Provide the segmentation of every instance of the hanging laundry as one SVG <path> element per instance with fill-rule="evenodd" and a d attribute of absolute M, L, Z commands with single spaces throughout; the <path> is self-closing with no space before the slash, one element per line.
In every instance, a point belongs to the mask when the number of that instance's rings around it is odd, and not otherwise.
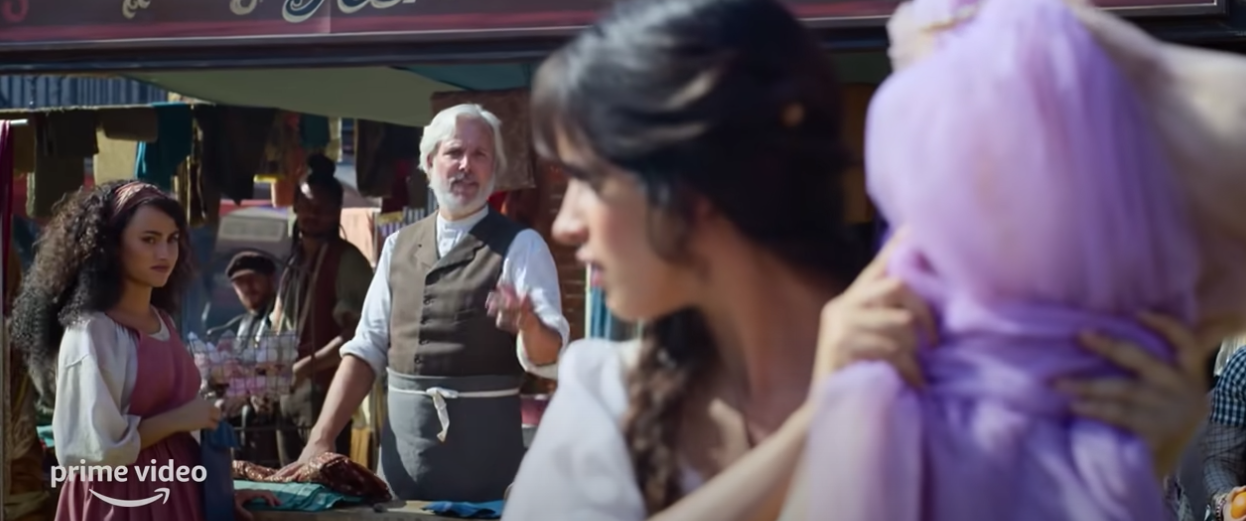
<path fill-rule="evenodd" d="M 187 186 L 187 194 L 183 200 L 187 213 L 188 222 L 193 227 L 219 222 L 220 202 L 221 198 L 219 184 L 212 182 L 204 177 L 202 160 L 203 156 L 203 138 L 198 138 L 193 141 L 191 158 L 186 162 Z M 196 136 L 200 135 L 197 130 Z"/>
<path fill-rule="evenodd" d="M 57 204 L 66 196 L 82 187 L 85 175 L 85 160 L 98 151 L 95 141 L 95 126 L 93 116 L 87 111 L 87 118 L 82 115 L 84 111 L 58 111 L 29 118 L 36 125 L 36 154 L 33 172 L 27 176 L 27 214 L 33 218 L 51 217 Z"/>
<path fill-rule="evenodd" d="M 320 152 L 330 144 L 331 140 L 329 118 L 322 116 L 304 114 L 300 114 L 299 125 L 299 132 L 302 146 L 305 150 Z"/>
<path fill-rule="evenodd" d="M 85 174 L 85 157 L 56 157 L 44 155 L 37 155 L 34 173 L 27 174 L 27 215 L 33 218 L 44 218 L 51 217 L 57 204 L 66 196 L 75 192 L 83 186 Z"/>
<path fill-rule="evenodd" d="M 363 120 L 357 120 L 355 127 L 355 163 L 357 188 L 360 194 L 369 197 L 390 197 L 394 178 L 399 176 L 399 161 L 414 159 L 418 161 L 419 153 L 419 143 L 422 136 L 422 128 L 404 126 Z"/>
<path fill-rule="evenodd" d="M 102 128 L 97 133 L 98 153 L 94 156 L 93 171 L 95 184 L 102 184 L 110 181 L 134 178 L 136 169 L 136 159 L 138 142 L 130 140 L 116 139 L 108 137 Z"/>
<path fill-rule="evenodd" d="M 199 127 L 202 148 L 200 155 L 202 182 L 205 186 L 204 193 L 215 192 L 220 193 L 237 203 L 254 196 L 254 178 L 260 171 L 264 161 L 268 134 L 274 123 L 277 111 L 273 109 L 197 104 L 193 109 L 195 120 Z"/>
<path fill-rule="evenodd" d="M 155 142 L 159 136 L 159 126 L 157 112 L 153 107 L 128 107 L 124 108 L 112 108 L 100 109 L 96 112 L 100 130 L 110 139 L 140 142 Z"/>
<path fill-rule="evenodd" d="M 85 158 L 95 155 L 98 151 L 96 139 L 96 120 L 94 111 L 80 110 L 56 110 L 46 114 L 43 123 L 36 129 L 43 139 L 38 143 L 41 154 L 65 158 L 72 157 Z"/>
<path fill-rule="evenodd" d="M 149 143 L 145 142 L 138 144 L 137 153 L 136 178 L 167 191 L 172 190 L 172 183 L 179 166 L 191 153 L 193 133 L 191 106 L 183 103 L 157 103 L 152 105 L 156 113 L 158 132 L 156 141 Z"/>
<path fill-rule="evenodd" d="M 24 126 L 10 127 L 13 150 L 13 168 L 15 176 L 34 172 L 37 143 L 36 134 L 36 127 L 33 119 L 29 119 L 30 123 Z"/>

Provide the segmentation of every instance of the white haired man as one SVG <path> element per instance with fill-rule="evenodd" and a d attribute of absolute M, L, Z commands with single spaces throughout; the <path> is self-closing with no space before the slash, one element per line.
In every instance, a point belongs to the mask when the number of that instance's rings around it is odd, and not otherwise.
<path fill-rule="evenodd" d="M 562 312 L 555 264 L 549 248 L 539 234 L 489 209 L 486 203 L 493 190 L 496 173 L 506 166 L 498 118 L 478 105 L 466 104 L 443 109 L 426 127 L 420 145 L 420 168 L 426 172 L 439 206 L 437 214 L 406 227 L 386 240 L 365 302 L 356 335 L 340 349 L 343 359 L 326 398 L 324 407 L 300 462 L 331 449 L 333 437 L 345 427 L 379 376 L 387 375 L 388 394 L 379 457 L 380 474 L 398 498 L 406 500 L 481 502 L 499 500 L 514 477 L 524 453 L 519 392 L 525 371 L 549 378 L 556 378 L 556 363 L 570 331 Z"/>

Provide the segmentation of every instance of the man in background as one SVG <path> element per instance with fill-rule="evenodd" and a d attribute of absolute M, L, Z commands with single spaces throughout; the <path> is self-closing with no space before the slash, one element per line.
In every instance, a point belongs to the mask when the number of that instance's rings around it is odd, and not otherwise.
<path fill-rule="evenodd" d="M 260 331 L 264 330 L 268 318 L 272 310 L 276 295 L 276 275 L 277 267 L 274 261 L 261 253 L 248 251 L 235 255 L 226 268 L 226 273 L 245 311 L 222 325 L 208 330 L 207 337 L 209 341 L 217 341 L 228 332 L 232 332 L 235 338 L 254 341 Z"/>
<path fill-rule="evenodd" d="M 280 398 L 281 415 L 293 427 L 279 430 L 278 442 L 282 464 L 287 464 L 297 459 L 302 452 L 324 404 L 325 396 L 341 361 L 339 349 L 354 336 L 373 273 L 371 264 L 358 248 L 342 237 L 341 222 L 345 189 L 335 177 L 336 163 L 322 155 L 308 157 L 308 175 L 299 183 L 293 206 L 296 222 L 291 254 L 283 270 L 278 288 L 278 298 L 272 314 L 273 332 L 279 334 L 296 334 L 298 339 L 298 358 L 293 367 L 295 385 L 290 395 Z M 351 430 L 342 428 L 332 434 L 331 450 L 340 454 L 350 454 Z"/>

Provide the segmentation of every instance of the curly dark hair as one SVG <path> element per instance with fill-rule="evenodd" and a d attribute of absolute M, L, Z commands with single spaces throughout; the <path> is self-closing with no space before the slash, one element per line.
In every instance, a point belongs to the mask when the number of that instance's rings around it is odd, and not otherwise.
<path fill-rule="evenodd" d="M 105 311 L 116 305 L 121 297 L 125 278 L 120 260 L 121 234 L 137 210 L 144 206 L 151 206 L 170 216 L 175 222 L 180 234 L 178 258 L 167 284 L 152 291 L 152 305 L 168 313 L 176 312 L 179 297 L 192 277 L 188 222 L 182 205 L 168 194 L 146 198 L 123 209 L 121 214 L 113 215 L 117 190 L 128 181 L 114 181 L 78 192 L 60 203 L 52 220 L 42 232 L 36 246 L 36 256 L 15 303 L 12 327 L 14 347 L 24 356 L 28 369 L 33 373 L 49 374 L 54 370 L 60 341 L 66 328 L 91 313 Z"/>
<path fill-rule="evenodd" d="M 841 89 L 828 57 L 793 15 L 776 0 L 638 0 L 616 3 L 609 14 L 543 63 L 535 78 L 532 99 L 534 145 L 542 156 L 556 160 L 559 139 L 568 138 L 591 150 L 601 160 L 637 177 L 650 204 L 649 236 L 659 254 L 672 261 L 696 263 L 684 249 L 695 218 L 696 200 L 707 200 L 757 247 L 770 250 L 813 283 L 834 290 L 852 279 L 864 263 L 865 249 L 846 222 L 842 174 L 852 162 L 841 138 Z M 700 310 L 690 307 L 646 323 L 640 360 L 628 376 L 629 404 L 623 426 L 636 480 L 650 514 L 666 509 L 681 497 L 678 446 L 686 401 L 719 360 L 716 342 Z M 595 186 L 612 168 L 586 172 L 567 167 L 568 174 Z"/>

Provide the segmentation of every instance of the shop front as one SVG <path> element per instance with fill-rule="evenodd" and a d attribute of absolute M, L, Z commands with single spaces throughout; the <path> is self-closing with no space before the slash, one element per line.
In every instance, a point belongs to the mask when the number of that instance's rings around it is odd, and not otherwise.
<path fill-rule="evenodd" d="M 224 106 L 271 109 L 293 117 L 287 127 L 299 129 L 298 115 L 336 121 L 353 120 L 353 164 L 359 170 L 361 147 L 370 131 L 402 129 L 410 137 L 405 155 L 385 159 L 406 169 L 358 184 L 361 194 L 385 200 L 371 227 L 376 232 L 364 242 L 378 246 L 387 234 L 431 210 L 422 191 L 405 188 L 421 177 L 410 164 L 420 130 L 438 109 L 460 102 L 479 102 L 503 117 L 508 155 L 518 159 L 512 169 L 501 174 L 500 188 L 508 193 L 496 206 L 543 234 L 553 250 L 573 339 L 589 334 L 620 334 L 609 323 L 600 292 L 590 291 L 570 249 L 557 246 L 548 234 L 566 182 L 562 172 L 532 155 L 527 138 L 526 88 L 540 60 L 570 35 L 590 23 L 608 1 L 538 0 L 457 0 L 61 0 L 56 3 L 27 0 L 0 0 L 0 74 L 89 74 L 129 77 L 202 102 Z M 862 146 L 865 111 L 874 89 L 889 73 L 883 24 L 898 2 L 887 0 L 789 0 L 791 6 L 823 40 L 845 83 L 846 131 L 858 154 Z M 1246 12 L 1232 12 L 1228 0 L 1103 0 L 1100 5 L 1119 11 L 1168 40 L 1229 47 L 1246 37 Z M 422 502 L 330 509 L 309 499 L 303 512 L 262 512 L 257 519 L 436 519 Z M 864 191 L 864 173 L 857 170 L 845 180 L 856 199 L 850 206 L 851 217 L 868 239 L 877 233 L 877 219 Z M 374 466 L 375 414 L 364 414 L 356 430 L 363 450 L 350 456 L 367 467 Z M 14 388 L 4 385 L 5 422 L 0 433 L 10 436 Z M 265 173 L 289 184 L 298 169 Z M 0 359 L 0 374 L 10 374 L 8 348 Z M 546 381 L 528 392 L 543 396 L 553 388 Z M 373 404 L 385 400 L 380 387 L 371 398 Z M 0 213 L 12 212 L 12 203 L 0 206 Z M 5 453 L 6 472 L 13 459 Z"/>

